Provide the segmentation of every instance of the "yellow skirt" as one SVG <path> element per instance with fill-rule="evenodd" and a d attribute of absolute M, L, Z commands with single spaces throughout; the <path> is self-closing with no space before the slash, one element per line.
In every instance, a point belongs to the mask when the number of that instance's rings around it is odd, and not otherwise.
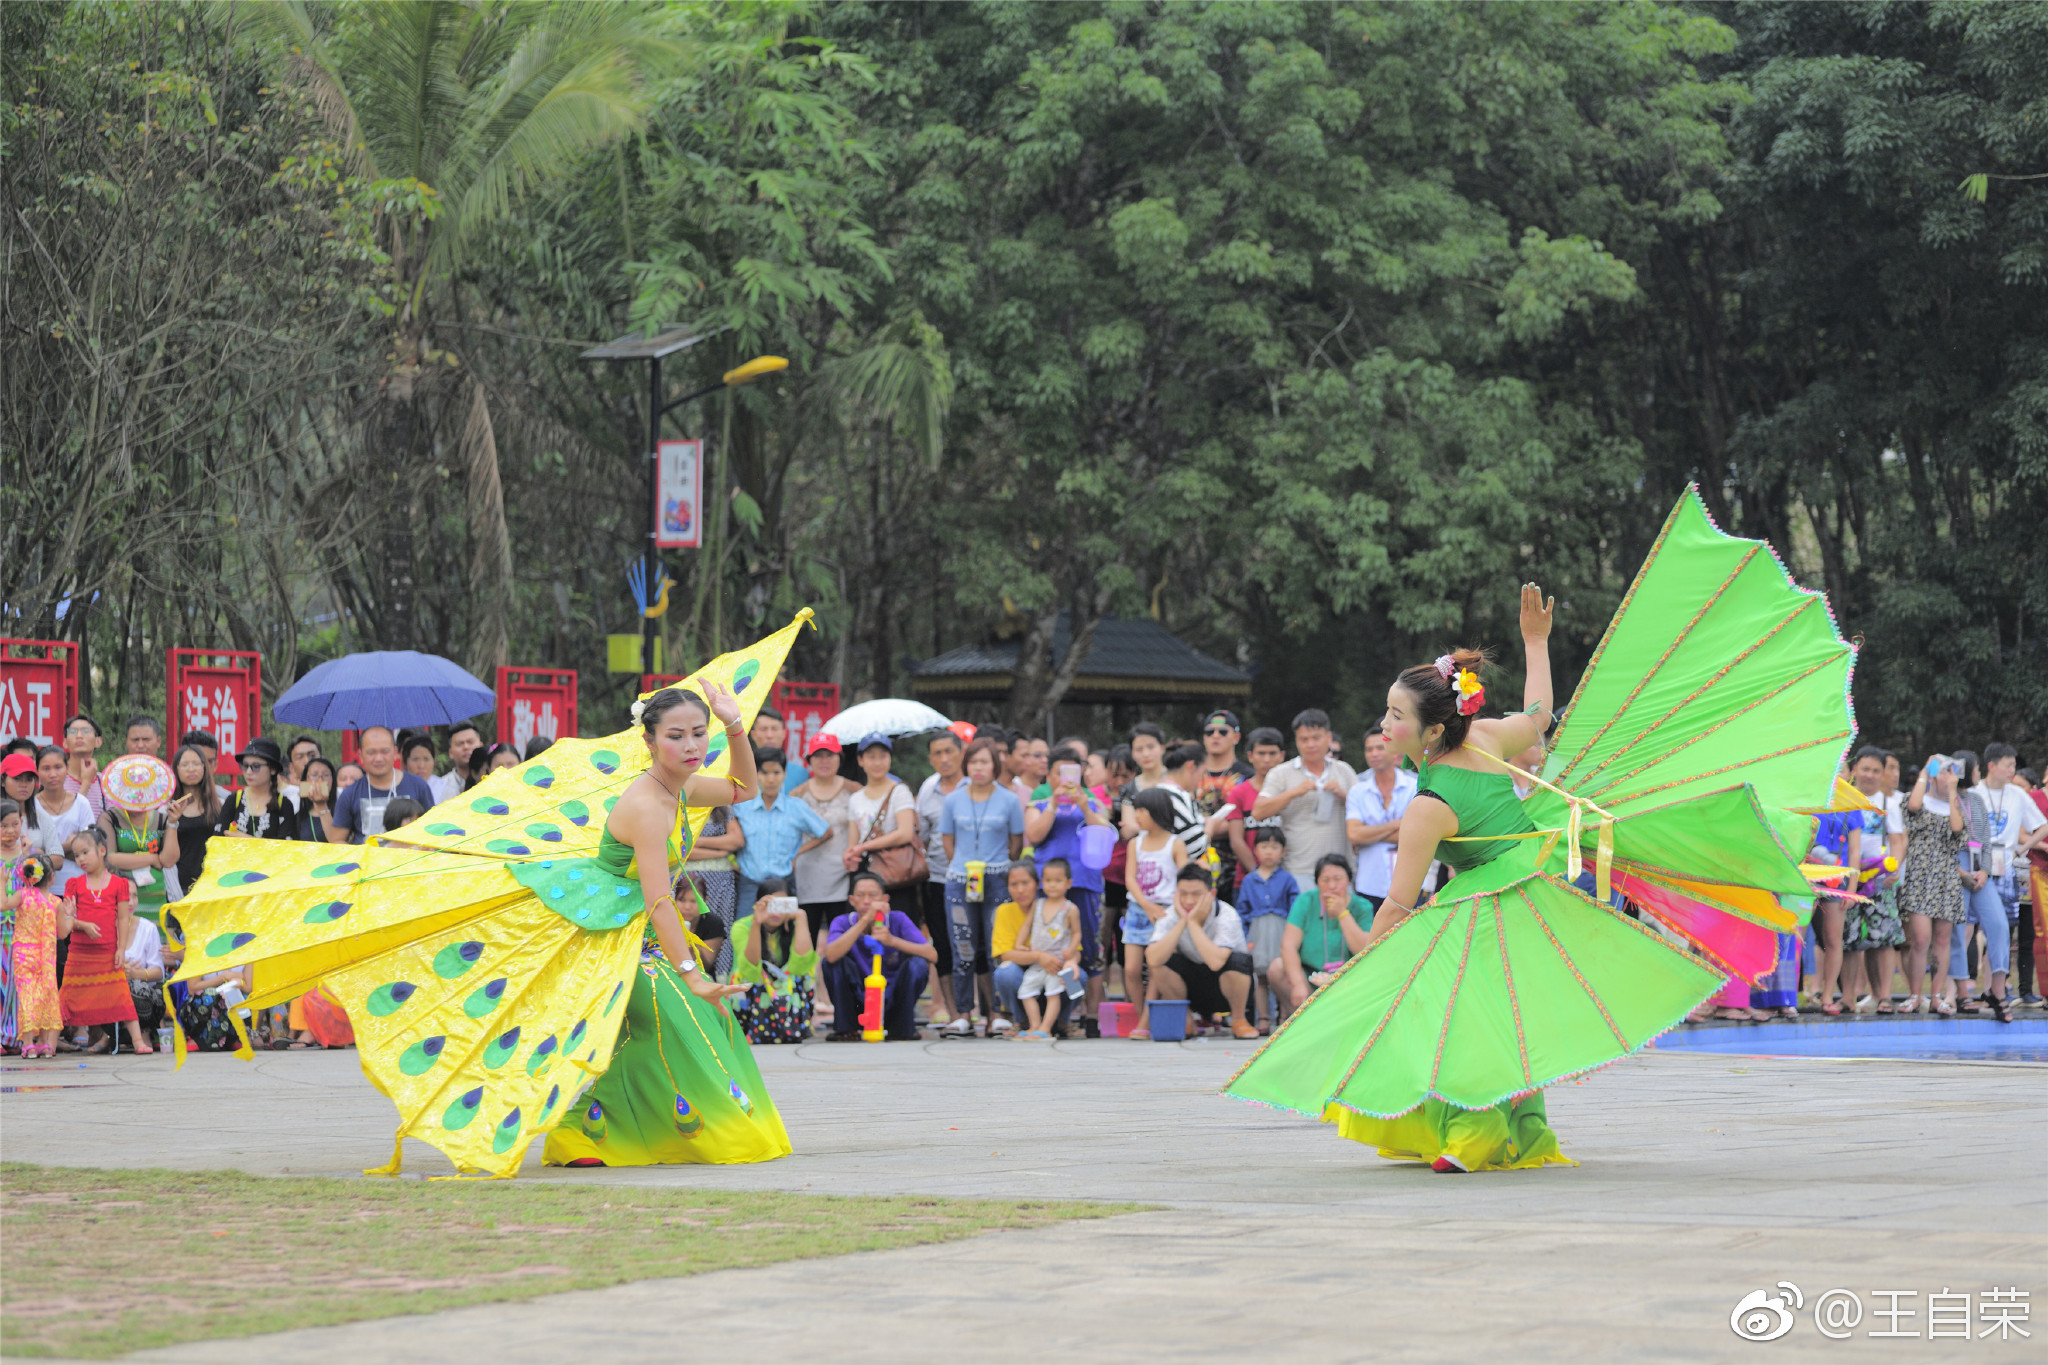
<path fill-rule="evenodd" d="M 1337 1124 L 1339 1136 L 1377 1148 L 1379 1156 L 1394 1160 L 1431 1162 L 1441 1156 L 1449 1156 L 1469 1171 L 1527 1169 L 1554 1164 L 1572 1166 L 1578 1163 L 1563 1155 L 1557 1136 L 1549 1126 L 1541 1091 L 1481 1111 L 1466 1110 L 1433 1098 L 1409 1112 L 1390 1119 L 1374 1118 L 1331 1104 L 1326 1107 L 1321 1121 Z"/>

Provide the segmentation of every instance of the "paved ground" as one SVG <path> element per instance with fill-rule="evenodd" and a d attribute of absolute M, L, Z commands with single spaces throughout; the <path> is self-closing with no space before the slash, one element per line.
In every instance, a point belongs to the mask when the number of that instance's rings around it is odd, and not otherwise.
<path fill-rule="evenodd" d="M 2040 1359 L 2048 1309 L 2028 1342 L 1868 1340 L 1869 1316 L 1847 1341 L 1823 1340 L 1809 1314 L 1768 1346 L 1739 1341 L 1728 1316 L 1744 1293 L 1792 1280 L 1809 1298 L 1831 1288 L 1916 1290 L 2048 1289 L 2048 1182 L 2042 1179 L 2048 1069 L 2038 1065 L 1765 1059 L 1653 1051 L 1551 1094 L 1551 1117 L 1580 1168 L 1461 1177 L 1383 1161 L 1310 1121 L 1216 1098 L 1213 1092 L 1245 1055 L 1242 1045 L 1206 1039 L 1185 1044 L 964 1042 L 761 1049 L 762 1064 L 800 1153 L 767 1166 L 570 1172 L 528 1167 L 529 1178 L 834 1192 L 1137 1199 L 1162 1211 L 944 1245 L 560 1295 L 541 1300 L 166 1350 L 137 1359 L 220 1362 L 486 1359 L 504 1365 L 598 1354 L 612 1361 L 1011 1361 L 1043 1356 L 1183 1360 L 1429 1360 L 1504 1349 L 1520 1360 L 1766 1360 L 1848 1355 L 1904 1361 Z M 0 1152 L 42 1163 L 244 1169 L 255 1173 L 348 1174 L 386 1159 L 391 1113 L 344 1053 L 194 1058 L 177 1078 L 160 1058 L 8 1066 L 7 1083 L 81 1087 L 17 1091 L 0 1100 Z M 446 1163 L 425 1146 L 407 1149 L 413 1170 L 440 1174 Z"/>

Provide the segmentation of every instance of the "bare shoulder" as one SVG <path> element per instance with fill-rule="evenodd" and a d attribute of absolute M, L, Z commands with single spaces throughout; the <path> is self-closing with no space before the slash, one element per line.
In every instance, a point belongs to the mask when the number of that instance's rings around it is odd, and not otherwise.
<path fill-rule="evenodd" d="M 1508 740 L 1533 727 L 1533 723 L 1526 717 L 1518 715 L 1500 718 L 1477 719 L 1472 722 L 1464 747 L 1480 747 L 1498 757 L 1509 748 Z M 1526 743 L 1515 749 L 1526 748 Z"/>
<path fill-rule="evenodd" d="M 1441 800 L 1424 798 L 1411 801 L 1401 818 L 1400 832 L 1405 836 L 1411 833 L 1434 837 L 1443 837 L 1456 833 L 1458 826 L 1457 814 L 1448 803 Z"/>
<path fill-rule="evenodd" d="M 630 784 L 621 796 L 607 819 L 607 827 L 616 839 L 629 844 L 637 844 L 642 837 L 666 838 L 668 828 L 673 822 L 672 804 L 660 799 L 644 779 Z"/>

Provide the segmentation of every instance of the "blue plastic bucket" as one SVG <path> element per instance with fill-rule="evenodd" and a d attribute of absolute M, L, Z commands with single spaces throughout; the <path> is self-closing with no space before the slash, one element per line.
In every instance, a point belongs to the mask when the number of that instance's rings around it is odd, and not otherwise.
<path fill-rule="evenodd" d="M 1084 866 L 1092 870 L 1100 870 L 1108 866 L 1113 856 L 1117 842 L 1117 832 L 1109 826 L 1095 825 L 1083 825 L 1080 836 L 1080 857 Z"/>
<path fill-rule="evenodd" d="M 1149 1003 L 1149 1025 L 1153 1040 L 1159 1042 L 1183 1042 L 1187 1036 L 1188 1004 L 1186 1000 L 1156 1000 Z"/>

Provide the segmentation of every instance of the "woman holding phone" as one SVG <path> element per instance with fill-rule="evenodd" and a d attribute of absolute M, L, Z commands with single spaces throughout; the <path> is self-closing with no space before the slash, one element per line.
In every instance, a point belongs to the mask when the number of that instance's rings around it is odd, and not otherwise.
<path fill-rule="evenodd" d="M 784 879 L 772 876 L 760 883 L 758 899 L 733 927 L 732 941 L 735 949 L 731 980 L 747 987 L 746 994 L 732 1002 L 733 1012 L 751 1044 L 798 1044 L 810 1041 L 815 1003 L 814 980 L 820 960 L 807 919 Z"/>
<path fill-rule="evenodd" d="M 1963 886 L 1968 874 L 1959 867 L 1968 837 L 1967 813 L 1957 787 L 1965 770 L 1958 758 L 1938 754 L 1928 759 L 1902 808 L 1908 843 L 1898 872 L 1900 908 L 1905 912 L 1907 936 L 1906 982 L 1909 993 L 1898 1012 L 1916 1015 L 1922 1007 L 1923 989 L 1928 1013 L 1951 1015 L 1956 1011 L 1946 992 L 1952 927 L 1968 917 Z"/>
<path fill-rule="evenodd" d="M 1078 745 L 1064 742 L 1050 757 L 1048 781 L 1035 789 L 1025 811 L 1024 841 L 1033 847 L 1036 866 L 1041 878 L 1048 860 L 1064 857 L 1074 877 L 1066 896 L 1079 913 L 1081 932 L 1081 968 L 1088 981 L 1081 1018 L 1085 1036 L 1098 1037 L 1097 1008 L 1101 1002 L 1103 963 L 1100 940 L 1100 915 L 1107 858 L 1092 866 L 1083 855 L 1083 830 L 1090 825 L 1113 829 L 1107 792 L 1087 788 L 1081 783 L 1088 754 Z"/>

